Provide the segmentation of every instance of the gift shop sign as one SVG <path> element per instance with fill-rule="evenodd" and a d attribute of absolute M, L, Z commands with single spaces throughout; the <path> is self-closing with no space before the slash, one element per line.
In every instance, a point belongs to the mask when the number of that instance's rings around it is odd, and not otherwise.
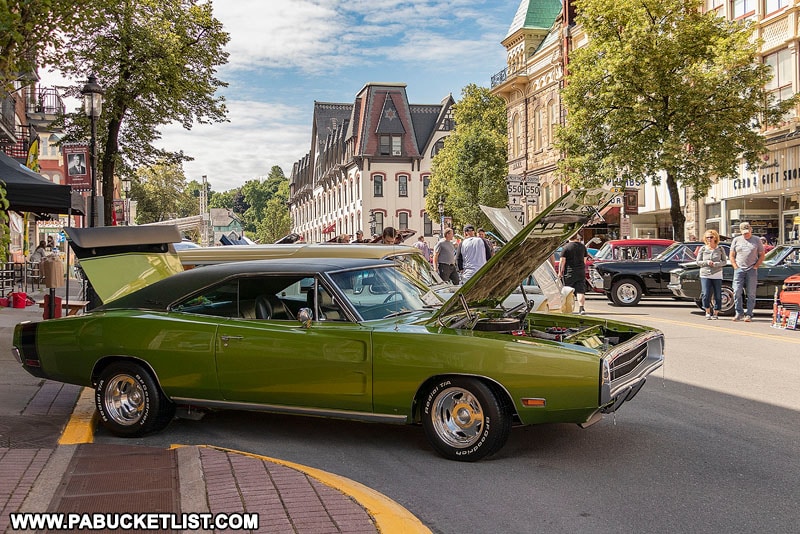
<path fill-rule="evenodd" d="M 771 151 L 762 158 L 763 163 L 754 171 L 748 170 L 744 163 L 739 164 L 739 177 L 731 179 L 726 179 L 721 182 L 723 198 L 727 198 L 746 195 L 761 192 L 784 192 L 788 190 L 800 190 L 800 147 L 792 147 L 784 149 Z"/>

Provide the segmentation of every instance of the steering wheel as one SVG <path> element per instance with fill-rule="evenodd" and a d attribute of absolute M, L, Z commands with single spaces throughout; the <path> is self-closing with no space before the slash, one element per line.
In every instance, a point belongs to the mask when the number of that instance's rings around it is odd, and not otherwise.
<path fill-rule="evenodd" d="M 386 304 L 394 300 L 403 300 L 401 293 L 397 291 L 392 291 L 394 292 L 389 293 L 385 299 L 384 299 L 383 303 Z M 399 298 L 395 297 L 399 295 Z"/>

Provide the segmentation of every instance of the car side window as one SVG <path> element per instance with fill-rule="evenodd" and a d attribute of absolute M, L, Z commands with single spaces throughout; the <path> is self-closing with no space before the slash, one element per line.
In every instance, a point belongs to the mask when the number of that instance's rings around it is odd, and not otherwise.
<path fill-rule="evenodd" d="M 205 291 L 199 295 L 195 295 L 172 307 L 171 311 L 186 313 L 206 315 L 219 317 L 230 318 L 239 316 L 238 295 L 238 280 L 233 280 L 214 287 Z"/>

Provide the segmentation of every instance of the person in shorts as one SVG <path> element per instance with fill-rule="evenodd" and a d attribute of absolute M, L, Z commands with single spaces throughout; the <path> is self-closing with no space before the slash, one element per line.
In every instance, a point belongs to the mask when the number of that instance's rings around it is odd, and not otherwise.
<path fill-rule="evenodd" d="M 563 248 L 559 261 L 558 275 L 563 281 L 564 285 L 569 286 L 574 288 L 574 292 L 579 306 L 578 314 L 585 315 L 585 296 L 586 290 L 585 267 L 585 262 L 589 252 L 580 240 L 580 236 L 577 233 L 570 238 L 568 242 Z"/>

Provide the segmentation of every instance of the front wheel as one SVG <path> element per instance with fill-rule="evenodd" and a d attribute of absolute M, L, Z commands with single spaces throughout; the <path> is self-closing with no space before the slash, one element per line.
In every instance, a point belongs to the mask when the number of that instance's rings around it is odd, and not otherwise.
<path fill-rule="evenodd" d="M 611 290 L 612 301 L 618 306 L 633 306 L 639 303 L 642 296 L 642 291 L 641 287 L 636 281 L 628 279 L 623 279 L 614 283 Z"/>
<path fill-rule="evenodd" d="M 431 388 L 425 399 L 422 422 L 427 437 L 432 447 L 445 458 L 460 461 L 476 461 L 494 453 L 504 445 L 508 438 L 511 428 L 511 417 L 503 402 L 482 382 L 474 378 L 458 377 L 441 381 Z"/>
<path fill-rule="evenodd" d="M 113 434 L 123 437 L 138 437 L 164 428 L 171 420 L 175 412 L 175 405 L 166 398 L 150 374 L 141 365 L 130 362 L 118 362 L 110 365 L 102 371 L 95 390 L 95 402 L 103 425 Z"/>

